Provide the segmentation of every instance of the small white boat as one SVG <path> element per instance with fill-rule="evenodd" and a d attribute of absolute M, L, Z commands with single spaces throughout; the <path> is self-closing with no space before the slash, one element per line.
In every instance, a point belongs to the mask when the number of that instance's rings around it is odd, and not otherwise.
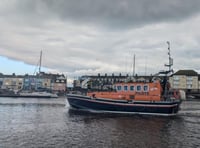
<path fill-rule="evenodd" d="M 58 98 L 58 96 L 59 95 L 48 92 L 20 92 L 19 95 L 19 97 L 36 98 Z"/>

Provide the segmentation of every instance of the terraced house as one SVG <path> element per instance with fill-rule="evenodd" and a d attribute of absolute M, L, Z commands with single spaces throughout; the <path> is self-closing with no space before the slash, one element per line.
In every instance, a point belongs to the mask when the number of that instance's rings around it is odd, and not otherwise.
<path fill-rule="evenodd" d="M 29 74 L 23 75 L 14 75 L 16 74 L 8 75 L 0 74 L 0 89 L 3 90 L 11 90 L 17 92 L 23 90 L 44 90 L 54 92 L 59 94 L 63 94 L 66 92 L 67 86 L 67 78 L 62 74 L 49 74 L 42 72 L 41 72 L 36 75 L 27 75 Z"/>
<path fill-rule="evenodd" d="M 18 91 L 16 90 L 21 90 L 23 87 L 23 76 L 19 75 L 15 75 L 14 73 L 11 75 L 6 75 L 0 74 L 0 88 L 3 89 L 9 89 L 14 90 Z"/>
<path fill-rule="evenodd" d="M 126 75 L 122 76 L 120 73 L 120 75 L 116 75 L 112 74 L 113 75 L 106 75 L 108 74 L 102 75 L 98 74 L 97 76 L 83 76 L 79 78 L 80 79 L 74 81 L 74 88 L 82 88 L 87 89 L 88 87 L 88 86 L 92 89 L 100 89 L 104 88 L 105 89 L 109 87 L 111 88 L 114 83 L 124 81 L 128 81 L 130 77 L 131 76 Z M 181 89 L 186 91 L 184 92 L 189 92 L 200 93 L 200 76 L 196 71 L 192 70 L 180 70 L 170 76 L 169 79 L 170 83 L 172 88 L 177 89 Z M 151 80 L 153 76 L 136 76 L 133 78 L 138 80 L 136 81 L 146 81 Z M 163 79 L 162 76 L 158 76 L 162 79 Z"/>

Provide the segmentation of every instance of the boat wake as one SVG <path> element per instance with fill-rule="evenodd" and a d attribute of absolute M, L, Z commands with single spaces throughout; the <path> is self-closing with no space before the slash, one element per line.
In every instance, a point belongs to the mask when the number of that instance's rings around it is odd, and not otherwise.
<path fill-rule="evenodd" d="M 185 116 L 189 116 L 200 117 L 200 110 L 198 109 L 194 109 L 196 110 L 183 110 L 179 111 L 178 115 Z"/>

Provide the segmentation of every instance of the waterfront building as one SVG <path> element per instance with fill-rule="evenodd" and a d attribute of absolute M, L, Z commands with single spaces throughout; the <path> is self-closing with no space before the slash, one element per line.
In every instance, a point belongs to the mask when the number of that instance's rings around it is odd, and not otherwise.
<path fill-rule="evenodd" d="M 113 87 L 111 86 L 116 82 L 123 82 L 127 79 L 128 75 L 122 75 L 121 73 L 118 75 L 113 75 L 115 74 L 110 75 L 104 74 L 106 75 L 99 75 L 101 74 L 95 75 L 85 75 L 80 77 L 76 80 L 74 80 L 73 86 L 75 90 L 84 89 L 101 89 L 105 90 Z"/>
<path fill-rule="evenodd" d="M 48 74 L 43 72 L 39 72 L 41 73 L 37 74 L 37 78 L 38 77 L 40 78 L 38 79 L 42 89 L 46 89 L 50 91 L 61 95 L 65 94 L 67 87 L 67 77 L 64 76 L 64 74 Z"/>
<path fill-rule="evenodd" d="M 153 76 L 141 76 L 135 75 L 134 77 L 132 76 L 127 75 L 129 74 L 123 75 L 121 73 L 118 75 L 113 75 L 115 74 L 107 75 L 109 74 L 99 75 L 101 74 L 95 75 L 85 75 L 80 77 L 76 80 L 74 80 L 73 87 L 76 90 L 85 90 L 89 89 L 94 90 L 105 90 L 114 89 L 113 86 L 113 84 L 121 82 L 129 82 L 133 81 L 144 82 L 150 82 Z"/>
<path fill-rule="evenodd" d="M 36 88 L 36 81 L 37 81 L 35 76 L 34 75 L 30 75 L 26 74 L 24 77 L 24 81 L 23 90 L 35 90 Z"/>
<path fill-rule="evenodd" d="M 172 75 L 171 76 L 169 80 L 172 88 L 185 90 L 187 92 L 195 92 L 199 91 L 199 85 L 200 87 L 199 82 L 200 84 L 199 80 L 199 76 L 197 72 L 193 70 L 180 70 L 178 71 Z"/>
<path fill-rule="evenodd" d="M 61 75 L 55 78 L 53 83 L 52 90 L 58 94 L 62 95 L 66 93 L 67 89 L 67 78 L 63 75 Z"/>
<path fill-rule="evenodd" d="M 42 90 L 61 93 L 62 91 L 62 93 L 66 92 L 67 82 L 67 78 L 62 74 L 49 74 L 42 72 L 39 73 L 35 75 L 27 75 L 29 74 L 21 75 L 14 75 L 16 74 L 8 75 L 0 74 L 0 89 L 4 89 L 16 91 L 17 92 L 21 90 L 29 90 L 33 91 Z"/>
<path fill-rule="evenodd" d="M 108 74 L 102 75 L 98 74 L 99 75 L 86 75 L 79 77 L 76 81 L 75 79 L 73 85 L 75 90 L 87 90 L 88 88 L 91 89 L 95 90 L 96 89 L 104 90 L 112 88 L 113 84 L 117 82 L 132 81 L 139 81 L 143 82 L 144 81 L 148 82 L 151 81 L 154 76 L 153 75 L 149 76 L 139 76 L 137 75 L 133 77 L 131 77 L 127 75 L 117 75 L 111 74 L 113 75 L 106 75 Z M 169 81 L 171 85 L 172 88 L 177 89 L 181 89 L 185 91 L 186 92 L 200 92 L 200 76 L 196 71 L 192 70 L 180 70 L 176 72 L 169 77 Z M 163 76 L 159 76 L 160 79 L 163 79 Z"/>
<path fill-rule="evenodd" d="M 15 75 L 14 73 L 11 75 L 1 75 L 1 89 L 6 89 L 10 90 L 17 91 L 21 90 L 23 87 L 23 76 L 19 75 Z"/>

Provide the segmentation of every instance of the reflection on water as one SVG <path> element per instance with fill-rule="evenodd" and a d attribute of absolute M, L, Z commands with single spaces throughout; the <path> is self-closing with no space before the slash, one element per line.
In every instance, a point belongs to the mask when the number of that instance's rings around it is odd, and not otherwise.
<path fill-rule="evenodd" d="M 93 114 L 70 109 L 68 104 L 64 98 L 54 99 L 46 99 L 0 98 L 0 147 L 58 147 L 109 147 L 107 148 L 113 147 L 117 148 L 126 147 L 164 147 L 168 148 L 181 147 L 198 147 L 200 144 L 199 140 L 200 124 L 200 101 L 191 101 L 183 102 L 181 111 L 178 116 L 170 117 L 136 115 L 127 115 L 101 114 Z"/>
<path fill-rule="evenodd" d="M 184 120 L 180 117 L 161 117 L 155 116 L 133 115 L 129 115 L 129 116 L 101 114 L 91 115 L 88 112 L 84 115 L 82 111 L 79 116 L 78 111 L 69 110 L 71 111 L 69 113 L 73 120 L 78 118 L 80 120 L 77 122 L 83 122 L 88 132 L 95 136 L 96 136 L 93 142 L 98 141 L 99 144 L 103 141 L 104 144 L 109 147 L 167 147 L 174 147 L 174 144 L 176 144 L 177 140 L 173 135 L 179 133 L 179 130 L 184 130 L 179 128 Z M 177 127 L 179 125 L 175 133 L 173 133 L 174 127 L 173 128 L 175 122 Z M 183 144 L 179 143 L 178 146 L 183 146 Z M 180 134 L 178 137 L 180 138 Z M 91 141 L 91 139 L 88 140 Z M 101 145 L 98 146 L 101 147 Z M 181 138 L 180 141 L 181 142 Z"/>

